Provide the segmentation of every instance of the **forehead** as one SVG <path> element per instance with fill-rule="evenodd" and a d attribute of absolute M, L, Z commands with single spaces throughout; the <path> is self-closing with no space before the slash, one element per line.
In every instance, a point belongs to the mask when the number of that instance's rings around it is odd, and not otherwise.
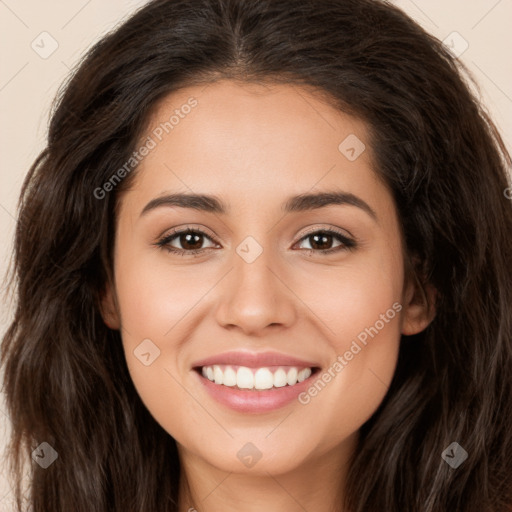
<path fill-rule="evenodd" d="M 180 89 L 170 94 L 159 103 L 153 112 L 141 141 L 151 142 L 151 149 L 138 166 L 133 192 L 147 199 L 168 190 L 231 196 L 229 202 L 234 199 L 255 201 L 263 204 L 280 199 L 285 191 L 287 196 L 324 188 L 348 188 L 354 193 L 372 195 L 373 188 L 381 186 L 375 172 L 367 127 L 364 122 L 338 110 L 314 90 L 294 85 L 276 84 L 271 85 L 238 83 L 227 80 Z"/>

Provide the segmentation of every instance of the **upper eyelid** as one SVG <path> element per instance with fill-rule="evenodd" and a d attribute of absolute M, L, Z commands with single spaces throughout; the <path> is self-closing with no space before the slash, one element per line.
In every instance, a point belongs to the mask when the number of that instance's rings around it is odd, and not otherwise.
<path fill-rule="evenodd" d="M 207 236 L 213 240 L 211 241 L 216 241 L 216 236 L 211 233 L 205 228 L 186 225 L 186 226 L 171 229 L 170 231 L 166 231 L 159 237 L 160 239 L 165 238 L 171 237 L 192 231 L 193 232 L 198 232 Z"/>
<path fill-rule="evenodd" d="M 304 232 L 302 234 L 299 239 L 300 240 L 306 236 L 318 232 L 322 232 L 326 231 L 329 232 L 333 232 L 341 236 L 345 236 L 346 238 L 350 238 L 355 239 L 355 238 L 348 230 L 341 228 L 329 226 L 327 227 L 321 227 L 315 226 L 310 229 L 308 229 Z M 345 235 L 341 232 L 347 233 Z"/>

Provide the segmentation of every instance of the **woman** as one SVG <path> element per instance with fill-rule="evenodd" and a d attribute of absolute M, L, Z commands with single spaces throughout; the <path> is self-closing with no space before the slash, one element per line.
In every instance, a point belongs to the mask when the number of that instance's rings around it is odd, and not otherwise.
<path fill-rule="evenodd" d="M 512 503 L 512 308 L 512 210 L 505 167 L 512 162 L 494 125 L 468 90 L 457 63 L 443 45 L 393 6 L 373 0 L 263 0 L 155 0 L 94 46 L 68 83 L 52 116 L 47 147 L 31 168 L 22 189 L 14 258 L 18 310 L 1 346 L 5 391 L 13 428 L 9 460 L 16 479 L 20 511 L 23 455 L 32 457 L 30 502 L 34 511 L 256 511 L 507 511 Z"/>

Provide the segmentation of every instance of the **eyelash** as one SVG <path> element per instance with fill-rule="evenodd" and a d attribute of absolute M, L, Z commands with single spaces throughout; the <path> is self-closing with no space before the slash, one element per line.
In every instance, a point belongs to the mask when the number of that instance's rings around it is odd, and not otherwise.
<path fill-rule="evenodd" d="M 309 255 L 313 253 L 319 253 L 323 256 L 345 250 L 353 250 L 357 248 L 356 241 L 347 237 L 337 230 L 331 229 L 318 229 L 307 232 L 296 242 L 298 243 L 315 234 L 323 234 L 332 235 L 340 241 L 341 245 L 324 250 L 306 249 L 301 249 Z M 215 243 L 217 243 L 212 237 L 202 230 L 198 228 L 186 228 L 186 229 L 174 231 L 157 241 L 155 245 L 171 253 L 181 256 L 196 256 L 206 250 L 204 249 L 198 249 L 190 250 L 180 249 L 170 246 L 170 242 L 181 235 L 188 234 L 200 234 L 205 236 Z"/>

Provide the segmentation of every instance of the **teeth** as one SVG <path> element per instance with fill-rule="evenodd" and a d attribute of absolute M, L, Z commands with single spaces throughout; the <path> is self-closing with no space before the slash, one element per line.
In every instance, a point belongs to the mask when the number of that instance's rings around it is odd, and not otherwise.
<path fill-rule="evenodd" d="M 308 368 L 306 368 L 298 372 L 298 376 L 297 378 L 298 382 L 302 382 L 303 381 L 311 375 L 311 370 Z"/>
<path fill-rule="evenodd" d="M 245 367 L 240 367 L 237 372 L 237 387 L 244 389 L 252 389 L 254 386 L 254 375 L 250 369 Z"/>
<path fill-rule="evenodd" d="M 214 366 L 213 371 L 214 378 L 214 382 L 217 384 L 223 384 L 223 373 L 219 366 Z"/>
<path fill-rule="evenodd" d="M 231 367 L 227 367 L 223 373 L 223 384 L 226 386 L 236 386 L 237 384 L 237 374 Z"/>
<path fill-rule="evenodd" d="M 287 386 L 292 386 L 306 379 L 311 376 L 312 372 L 311 368 L 281 367 L 271 369 L 266 367 L 255 369 L 242 366 L 236 367 L 220 365 L 202 367 L 202 375 L 209 380 L 217 384 L 232 387 L 236 386 L 241 389 L 250 389 L 263 390 Z"/>
<path fill-rule="evenodd" d="M 284 387 L 287 383 L 287 373 L 281 368 L 280 368 L 274 373 L 273 378 L 273 383 L 274 387 Z"/>
<path fill-rule="evenodd" d="M 273 387 L 274 383 L 273 375 L 268 368 L 259 368 L 254 375 L 254 387 L 257 389 L 269 389 Z"/>
<path fill-rule="evenodd" d="M 290 385 L 294 385 L 297 381 L 298 372 L 297 368 L 293 367 L 287 372 L 287 384 Z"/>

